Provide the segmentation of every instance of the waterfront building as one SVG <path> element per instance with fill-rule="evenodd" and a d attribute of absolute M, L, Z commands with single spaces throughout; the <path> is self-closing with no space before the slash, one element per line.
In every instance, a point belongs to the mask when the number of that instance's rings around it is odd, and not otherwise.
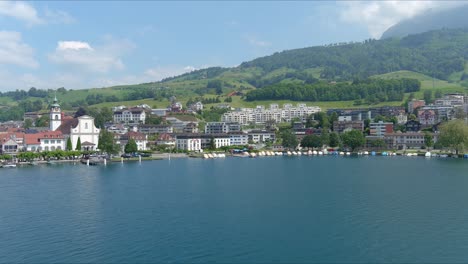
<path fill-rule="evenodd" d="M 58 150 L 62 150 L 66 149 L 66 140 L 64 136 L 61 131 L 57 130 L 58 131 L 50 131 L 32 134 L 24 134 L 24 150 L 34 152 L 51 151 Z"/>
<path fill-rule="evenodd" d="M 228 133 L 230 140 L 230 145 L 233 146 L 247 145 L 249 140 L 249 137 L 247 133 L 242 132 L 238 131 L 240 132 L 232 132 Z"/>
<path fill-rule="evenodd" d="M 200 136 L 191 134 L 178 134 L 180 135 L 176 135 L 176 147 L 177 149 L 191 151 L 198 152 L 202 150 L 201 145 L 201 140 Z"/>
<path fill-rule="evenodd" d="M 424 139 L 425 133 L 417 132 L 408 132 L 404 133 L 400 132 L 394 133 L 388 133 L 384 135 L 384 139 L 387 144 L 389 148 L 402 150 L 414 148 L 419 149 L 425 146 L 425 142 Z M 433 143 L 437 142 L 438 134 L 434 133 L 429 134 L 433 137 Z"/>

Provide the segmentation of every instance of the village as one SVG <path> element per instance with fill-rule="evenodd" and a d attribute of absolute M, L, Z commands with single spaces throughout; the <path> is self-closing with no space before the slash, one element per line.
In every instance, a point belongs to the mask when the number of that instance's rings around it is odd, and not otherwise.
<path fill-rule="evenodd" d="M 217 106 L 226 109 L 218 122 L 200 122 L 195 115 L 205 109 L 201 102 L 194 102 L 185 109 L 181 103 L 174 100 L 168 108 L 160 109 L 153 109 L 147 105 L 113 107 L 113 121 L 105 123 L 104 127 L 96 127 L 93 116 L 62 112 L 59 102 L 56 97 L 50 106 L 48 115 L 49 127 L 34 127 L 36 120 L 41 117 L 38 113 L 26 113 L 23 122 L 5 122 L 0 124 L 0 156 L 4 161 L 22 159 L 29 157 L 26 153 L 72 152 L 71 156 L 76 157 L 84 154 L 101 153 L 106 151 L 99 148 L 99 141 L 103 132 L 111 133 L 113 142 L 116 147 L 108 156 L 127 158 L 136 157 L 135 152 L 147 156 L 159 153 L 189 153 L 196 157 L 204 157 L 196 154 L 219 150 L 230 153 L 246 151 L 253 152 L 265 150 L 265 153 L 276 153 L 290 150 L 340 148 L 350 150 L 349 146 L 338 140 L 330 140 L 330 134 L 339 135 L 351 131 L 360 131 L 365 137 L 365 144 L 356 147 L 370 151 L 404 151 L 430 148 L 437 144 L 439 127 L 442 122 L 454 119 L 466 119 L 468 111 L 468 96 L 461 94 L 447 94 L 427 105 L 424 100 L 411 99 L 406 107 L 387 106 L 358 109 L 328 109 L 324 111 L 318 106 L 308 106 L 304 103 L 279 105 L 271 103 L 269 107 L 259 106 L 252 108 L 231 108 L 227 103 Z M 312 145 L 304 143 L 307 135 L 322 139 Z M 148 120 L 154 118 L 161 120 L 160 124 L 148 124 Z M 50 155 L 37 155 L 37 158 L 50 160 Z M 293 143 L 284 138 L 285 133 L 294 138 Z M 25 129 L 25 122 L 30 122 L 32 126 Z"/>

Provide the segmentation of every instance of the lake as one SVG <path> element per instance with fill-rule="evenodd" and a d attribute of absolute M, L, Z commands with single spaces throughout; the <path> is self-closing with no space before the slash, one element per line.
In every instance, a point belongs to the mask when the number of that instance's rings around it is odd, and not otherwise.
<path fill-rule="evenodd" d="M 0 169 L 0 262 L 230 262 L 271 263 L 298 262 L 465 262 L 468 258 L 468 161 L 460 159 L 428 159 L 417 157 L 303 157 L 232 158 L 204 160 L 200 159 L 179 159 L 93 166 L 89 167 L 79 164 L 43 165 L 11 169 Z"/>

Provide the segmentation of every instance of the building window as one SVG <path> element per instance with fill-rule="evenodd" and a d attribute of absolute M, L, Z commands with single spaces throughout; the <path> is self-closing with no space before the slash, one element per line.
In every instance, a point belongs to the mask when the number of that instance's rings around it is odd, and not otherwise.
<path fill-rule="evenodd" d="M 88 123 L 85 123 L 85 129 L 88 129 Z"/>
<path fill-rule="evenodd" d="M 59 119 L 58 115 L 55 115 L 55 120 L 58 120 Z"/>
<path fill-rule="evenodd" d="M 44 140 L 44 144 L 49 144 L 49 140 Z"/>

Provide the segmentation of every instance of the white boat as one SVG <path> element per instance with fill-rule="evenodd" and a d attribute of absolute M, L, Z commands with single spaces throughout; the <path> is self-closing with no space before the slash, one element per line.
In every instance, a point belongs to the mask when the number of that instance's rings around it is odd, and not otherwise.
<path fill-rule="evenodd" d="M 349 156 L 352 154 L 350 152 L 346 152 L 346 155 Z"/>
<path fill-rule="evenodd" d="M 4 164 L 0 167 L 7 168 L 15 168 L 18 166 L 16 164 L 12 163 L 6 163 L 8 164 Z"/>
<path fill-rule="evenodd" d="M 287 150 L 287 155 L 290 156 L 292 155 L 292 152 L 288 151 Z"/>
<path fill-rule="evenodd" d="M 307 153 L 308 155 L 312 155 L 312 151 L 310 149 Z"/>
<path fill-rule="evenodd" d="M 364 154 L 365 155 L 369 155 L 369 152 L 368 151 L 364 151 L 363 155 Z"/>
<path fill-rule="evenodd" d="M 255 157 L 257 156 L 256 153 L 252 153 L 254 152 L 250 153 L 250 157 L 254 158 Z"/>
<path fill-rule="evenodd" d="M 301 156 L 302 154 L 303 153 L 299 151 L 298 150 L 297 155 Z"/>
<path fill-rule="evenodd" d="M 323 155 L 323 153 L 324 152 L 320 151 L 319 150 L 318 155 Z"/>
<path fill-rule="evenodd" d="M 425 157 L 431 157 L 431 152 L 426 152 L 425 155 Z"/>
<path fill-rule="evenodd" d="M 207 154 L 203 154 L 203 158 L 208 159 L 209 157 L 209 155 Z"/>
<path fill-rule="evenodd" d="M 314 154 L 312 155 L 318 155 L 318 153 L 315 149 L 312 153 Z"/>
<path fill-rule="evenodd" d="M 343 152 L 339 152 L 340 157 L 341 156 L 345 155 L 345 153 Z"/>

